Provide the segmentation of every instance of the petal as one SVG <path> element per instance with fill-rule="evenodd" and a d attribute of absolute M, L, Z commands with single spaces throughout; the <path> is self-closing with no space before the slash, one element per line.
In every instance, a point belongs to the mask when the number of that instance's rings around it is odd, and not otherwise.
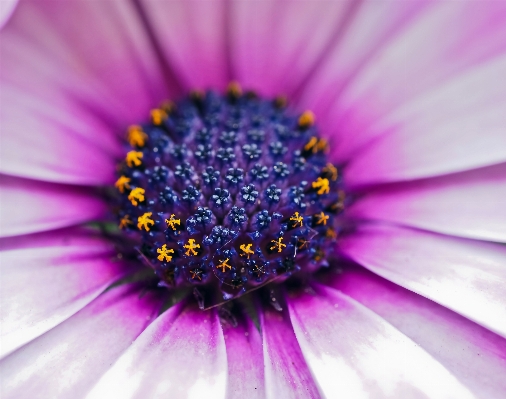
<path fill-rule="evenodd" d="M 371 189 L 347 210 L 347 215 L 352 218 L 380 220 L 404 224 L 452 235 L 486 240 L 506 242 L 506 208 L 503 203 L 506 196 L 506 164 L 499 165 L 457 174 L 411 182 L 394 184 Z"/>
<path fill-rule="evenodd" d="M 150 27 L 153 31 L 159 44 L 160 50 L 166 63 L 173 71 L 185 91 L 197 89 L 216 88 L 223 88 L 230 79 L 228 67 L 226 10 L 227 2 L 222 0 L 214 1 L 174 1 L 162 2 L 154 0 L 141 0 L 140 4 L 148 19 Z"/>
<path fill-rule="evenodd" d="M 474 398 L 471 394 L 443 367 L 422 349 L 393 327 L 372 312 L 342 293 L 325 287 L 318 287 L 315 294 L 304 293 L 289 300 L 290 316 L 303 353 L 323 393 L 328 397 L 373 398 L 399 397 L 406 398 L 419 397 L 442 398 Z"/>
<path fill-rule="evenodd" d="M 165 398 L 169 396 L 173 398 L 225 398 L 227 366 L 226 352 L 223 334 L 215 311 L 201 311 L 193 307 L 176 305 L 160 316 L 145 330 L 102 378 L 86 398 L 118 397 L 125 398 Z"/>
<path fill-rule="evenodd" d="M 104 215 L 107 209 L 106 203 L 94 190 L 90 189 L 24 179 L 0 175 L 0 218 L 1 224 L 0 237 L 24 234 L 60 228 L 100 218 Z"/>
<path fill-rule="evenodd" d="M 161 304 L 159 296 L 149 293 L 142 295 L 140 287 L 122 286 L 106 292 L 72 317 L 40 337 L 21 348 L 0 362 L 1 387 L 4 398 L 32 398 L 40 396 L 56 398 L 70 398 L 83 397 L 99 378 L 145 328 L 156 315 Z"/>
<path fill-rule="evenodd" d="M 2 160 L 0 172 L 17 176 L 66 183 L 94 185 L 109 183 L 113 181 L 115 159 L 119 158 L 120 146 L 111 128 L 95 120 L 96 117 L 69 101 L 70 95 L 49 96 L 42 97 L 26 90 L 22 90 L 0 80 L 0 101 L 4 104 L 0 110 L 2 121 L 2 145 L 0 149 Z M 101 137 L 95 136 L 95 133 L 100 133 Z"/>
<path fill-rule="evenodd" d="M 15 8 L 17 4 L 18 0 L 3 0 L 0 4 L 0 29 L 7 22 Z"/>
<path fill-rule="evenodd" d="M 33 249 L 49 247 L 61 247 L 71 244 L 74 246 L 82 245 L 86 248 L 90 243 L 90 241 L 95 243 L 98 237 L 97 232 L 95 229 L 82 226 L 75 226 L 73 227 L 18 236 L 0 237 L 0 251 L 26 249 Z"/>
<path fill-rule="evenodd" d="M 506 162 L 506 135 L 504 129 L 506 118 L 503 110 L 506 105 L 506 84 L 502 78 L 506 69 L 506 55 L 487 63 L 476 67 L 469 72 L 406 104 L 371 128 L 381 132 L 388 132 L 362 151 L 356 154 L 346 169 L 347 182 L 354 185 L 403 180 L 434 176 Z"/>
<path fill-rule="evenodd" d="M 347 20 L 346 29 L 343 30 L 342 35 L 335 43 L 332 49 L 328 51 L 322 64 L 309 79 L 300 99 L 301 106 L 314 110 L 323 134 L 329 136 L 346 134 L 346 131 L 341 132 L 334 119 L 338 116 L 336 112 L 328 112 L 333 107 L 339 108 L 339 94 L 349 85 L 353 83 L 355 78 L 364 67 L 368 66 L 368 62 L 383 50 L 385 46 L 393 40 L 415 21 L 418 16 L 424 12 L 429 3 L 421 1 L 405 1 L 401 2 L 387 1 L 366 1 L 361 3 L 352 17 Z M 346 137 L 346 143 L 354 137 Z"/>
<path fill-rule="evenodd" d="M 342 274 L 327 283 L 356 300 L 377 314 L 419 345 L 447 369 L 464 385 L 478 397 L 503 399 L 506 389 L 506 341 L 497 335 L 453 312 L 423 297 L 387 281 L 362 268 L 345 268 Z"/>
<path fill-rule="evenodd" d="M 305 80 L 325 54 L 330 44 L 335 42 L 344 24 L 356 7 L 357 3 L 350 1 L 327 2 L 289 1 L 231 1 L 229 11 L 230 33 L 229 37 L 233 77 L 239 81 L 246 87 L 257 90 L 263 95 L 272 96 L 283 94 L 291 96 Z"/>
<path fill-rule="evenodd" d="M 339 250 L 352 259 L 377 274 L 391 281 L 428 298 L 456 312 L 501 335 L 506 337 L 506 269 L 504 265 L 506 261 L 506 246 L 450 237 L 406 228 L 382 225 L 361 226 L 354 233 L 342 238 L 339 243 Z"/>
<path fill-rule="evenodd" d="M 320 398 L 320 395 L 304 359 L 286 312 L 278 312 L 265 307 L 261 321 L 263 336 L 264 359 L 266 392 L 266 398 L 272 399 L 281 398 L 285 399 L 292 398 Z"/>
<path fill-rule="evenodd" d="M 247 318 L 239 320 L 237 326 L 233 327 L 228 325 L 223 325 L 223 330 L 227 354 L 228 370 L 227 399 L 237 398 L 260 399 L 265 398 L 264 367 L 262 340 L 259 331 L 249 318 Z"/>
<path fill-rule="evenodd" d="M 100 238 L 93 237 L 85 233 L 73 235 L 64 230 L 56 232 L 32 236 L 33 244 L 31 248 L 21 248 L 2 251 L 0 268 L 1 280 L 0 301 L 2 305 L 0 309 L 1 334 L 0 339 L 2 343 L 0 356 L 4 356 L 47 331 L 70 317 L 94 299 L 109 285 L 130 271 L 126 266 L 112 259 L 115 253 L 113 245 Z M 47 245 L 49 241 L 45 237 L 53 234 L 58 238 L 53 241 L 54 245 Z"/>
<path fill-rule="evenodd" d="M 118 136 L 128 124 L 145 120 L 148 112 L 165 94 L 166 89 L 151 45 L 132 2 L 43 1 L 21 2 L 8 23 L 0 33 L 0 50 L 2 54 L 0 73 L 0 91 L 2 127 L 1 172 L 21 176 L 53 181 L 86 184 L 102 184 L 110 182 L 114 174 L 114 159 L 120 149 Z"/>
<path fill-rule="evenodd" d="M 460 74 L 468 74 L 470 70 L 503 54 L 506 47 L 506 8 L 503 2 L 378 2 L 370 1 L 363 4 L 339 43 L 318 75 L 312 88 L 308 87 L 306 101 L 314 101 L 323 106 L 324 110 L 320 118 L 331 132 L 338 133 L 340 138 L 335 154 L 342 160 L 351 158 L 356 150 L 380 135 L 390 132 L 386 128 L 372 127 L 399 107 L 409 103 Z M 463 98 L 457 92 L 450 102 L 432 105 L 432 111 L 439 113 L 446 112 L 454 100 L 460 107 Z M 503 79 L 490 76 L 489 86 L 503 83 Z M 474 98 L 473 90 L 465 90 L 465 97 Z M 408 130 L 409 118 L 404 129 Z M 423 135 L 430 133 L 424 130 Z"/>

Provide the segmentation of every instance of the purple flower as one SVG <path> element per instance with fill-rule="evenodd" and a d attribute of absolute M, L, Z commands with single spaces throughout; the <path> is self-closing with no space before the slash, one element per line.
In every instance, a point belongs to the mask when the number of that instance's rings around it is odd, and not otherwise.
<path fill-rule="evenodd" d="M 506 111 L 506 6 L 503 2 L 349 1 L 65 1 L 3 1 L 0 10 L 1 227 L 0 232 L 0 377 L 2 398 L 205 397 L 222 398 L 407 397 L 503 398 L 506 394 Z"/>

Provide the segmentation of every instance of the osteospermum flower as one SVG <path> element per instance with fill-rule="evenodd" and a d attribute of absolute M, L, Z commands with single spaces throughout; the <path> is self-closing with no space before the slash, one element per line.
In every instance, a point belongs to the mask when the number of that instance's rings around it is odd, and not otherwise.
<path fill-rule="evenodd" d="M 504 2 L 244 1 L 39 1 L 2 2 L 3 27 L 0 33 L 1 159 L 1 393 L 4 398 L 205 397 L 221 398 L 408 397 L 502 398 L 506 393 L 506 207 L 506 8 Z"/>

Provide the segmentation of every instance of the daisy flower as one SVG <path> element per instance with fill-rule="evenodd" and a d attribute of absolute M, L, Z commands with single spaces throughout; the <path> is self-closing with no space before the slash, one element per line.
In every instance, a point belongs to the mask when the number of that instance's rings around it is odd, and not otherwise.
<path fill-rule="evenodd" d="M 503 398 L 506 394 L 506 98 L 506 3 L 501 1 L 157 1 L 3 0 L 0 9 L 1 228 L 0 233 L 0 386 L 2 398 L 412 398 Z"/>

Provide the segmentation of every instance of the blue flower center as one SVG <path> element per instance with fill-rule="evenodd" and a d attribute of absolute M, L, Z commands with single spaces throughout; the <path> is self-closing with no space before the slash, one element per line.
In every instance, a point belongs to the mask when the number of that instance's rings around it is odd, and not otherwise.
<path fill-rule="evenodd" d="M 232 84 L 225 96 L 212 91 L 194 93 L 176 103 L 167 103 L 151 112 L 150 121 L 142 125 L 130 126 L 127 137 L 128 146 L 126 158 L 118 167 L 119 172 L 116 187 L 119 193 L 117 203 L 119 225 L 137 251 L 140 259 L 158 276 L 161 285 L 171 288 L 193 286 L 216 302 L 229 300 L 271 282 L 282 282 L 292 275 L 312 273 L 326 264 L 333 251 L 340 224 L 339 216 L 345 206 L 339 170 L 327 160 L 328 143 L 320 137 L 314 124 L 314 115 L 309 111 L 299 114 L 291 111 L 282 99 L 262 99 L 251 93 L 242 93 L 238 85 Z"/>

